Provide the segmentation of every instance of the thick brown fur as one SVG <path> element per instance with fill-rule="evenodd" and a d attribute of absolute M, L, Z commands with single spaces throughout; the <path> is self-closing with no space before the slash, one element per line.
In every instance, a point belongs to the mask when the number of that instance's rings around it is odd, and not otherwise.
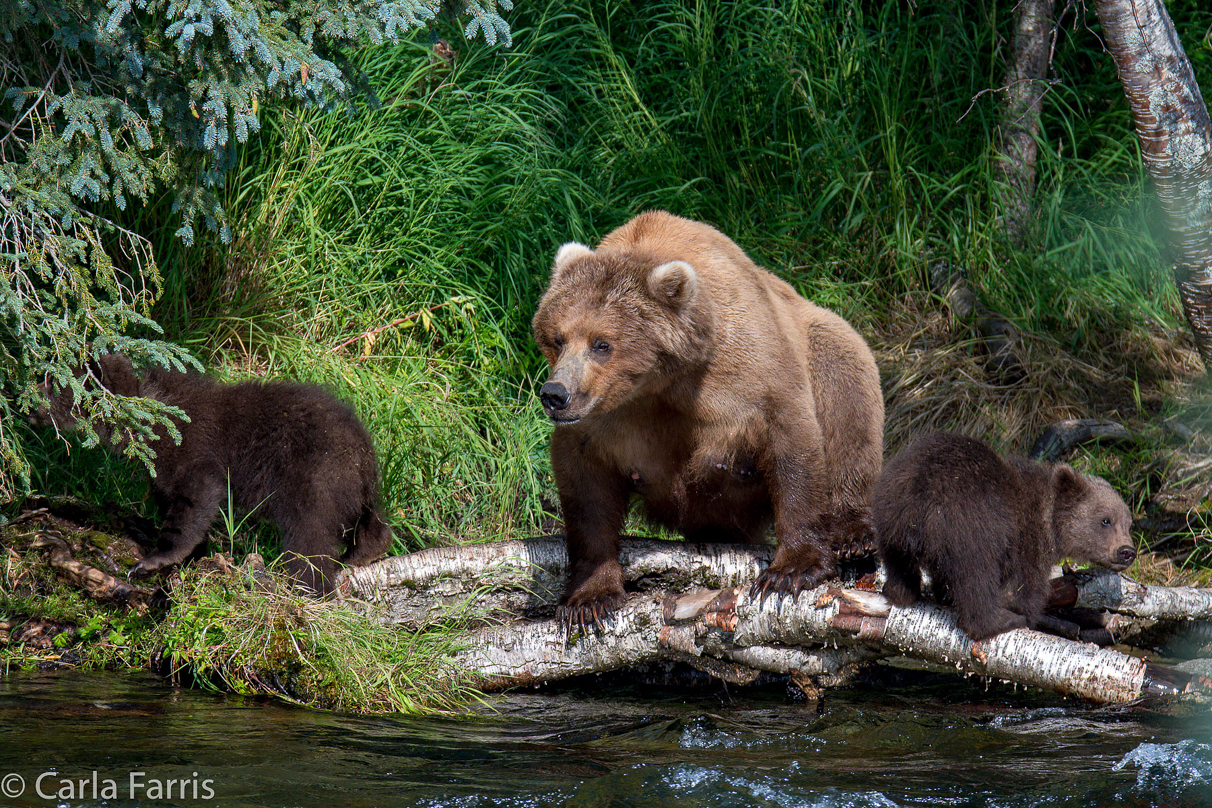
<path fill-rule="evenodd" d="M 572 575 L 560 611 L 569 623 L 596 624 L 622 601 L 623 580 L 618 558 L 618 538 L 632 494 L 641 498 L 650 517 L 696 541 L 761 542 L 773 524 L 779 549 L 755 585 L 756 595 L 795 593 L 835 574 L 837 556 L 871 549 L 870 493 L 882 462 L 883 402 L 876 363 L 864 339 L 842 318 L 805 300 L 788 284 L 754 264 L 733 241 L 706 224 L 655 211 L 642 214 L 606 236 L 595 250 L 573 242 L 558 251 L 550 282 L 532 322 L 535 337 L 553 372 L 539 394 L 555 426 L 550 451 L 567 534 Z"/>
<path fill-rule="evenodd" d="M 183 562 L 203 546 L 206 533 L 230 495 L 237 508 L 279 525 L 288 569 L 302 585 L 319 594 L 330 593 L 338 562 L 362 566 L 385 554 L 393 538 L 378 509 L 378 469 L 371 439 L 354 412 L 318 387 L 292 383 L 251 381 L 224 385 L 201 375 L 154 368 L 137 373 L 126 355 L 109 353 L 90 365 L 91 376 L 116 395 L 145 397 L 180 408 L 190 419 L 176 423 L 182 438 L 178 446 L 161 426 L 157 431 L 152 489 L 164 517 L 158 551 L 147 556 L 131 573 L 132 577 L 149 575 Z M 37 419 L 67 430 L 76 425 L 70 388 L 51 394 L 49 412 L 40 413 Z M 111 433 L 105 424 L 94 426 L 107 443 Z"/>
<path fill-rule="evenodd" d="M 1131 514 L 1120 496 L 1103 479 L 1080 474 L 1064 463 L 1038 463 L 1023 459 L 1004 459 L 985 444 L 960 434 L 936 433 L 916 441 L 888 463 L 876 484 L 873 509 L 879 553 L 887 574 L 884 593 L 893 604 L 903 607 L 921 599 L 921 568 L 930 574 L 934 596 L 956 608 L 958 626 L 976 641 L 1016 628 L 1034 625 L 1046 607 L 1051 567 L 1064 557 L 1121 570 L 1130 565 L 1136 556 L 1130 537 Z"/>

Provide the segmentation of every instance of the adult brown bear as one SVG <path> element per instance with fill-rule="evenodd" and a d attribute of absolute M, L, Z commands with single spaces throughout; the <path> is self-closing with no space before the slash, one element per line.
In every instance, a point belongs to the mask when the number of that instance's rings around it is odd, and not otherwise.
<path fill-rule="evenodd" d="M 1051 566 L 1065 556 L 1123 571 L 1137 556 L 1130 537 L 1131 514 L 1120 496 L 1103 479 L 1080 474 L 1064 463 L 1038 463 L 1023 459 L 1005 459 L 976 439 L 949 433 L 935 433 L 916 441 L 890 461 L 877 481 L 874 497 L 874 515 L 879 552 L 886 571 L 884 593 L 893 604 L 906 607 L 921 598 L 921 568 L 929 572 L 934 596 L 955 608 L 959 627 L 973 640 L 981 640 L 1015 628 L 1034 625 L 1046 607 Z"/>
<path fill-rule="evenodd" d="M 870 549 L 870 494 L 882 462 L 883 402 L 876 363 L 864 339 L 840 317 L 803 299 L 786 283 L 754 264 L 734 242 L 708 225 L 656 211 L 641 214 L 605 237 L 595 250 L 574 241 L 559 248 L 549 284 L 533 320 L 534 336 L 553 370 L 539 395 L 554 426 L 550 452 L 566 529 L 571 575 L 559 614 L 567 624 L 594 625 L 622 602 L 623 582 L 617 543 L 631 495 L 638 495 L 652 518 L 695 541 L 763 542 L 773 521 L 778 547 L 773 561 L 753 585 L 755 595 L 798 593 L 835 574 L 837 555 Z"/>
<path fill-rule="evenodd" d="M 338 562 L 356 565 L 369 563 L 384 554 L 392 541 L 391 529 L 383 522 L 378 507 L 378 469 L 372 441 L 354 412 L 319 387 L 283 382 L 249 381 L 225 385 L 201 375 L 153 368 L 138 373 L 123 354 L 106 354 L 89 366 L 90 383 L 98 383 L 116 395 L 148 398 L 180 408 L 190 419 L 176 422 L 182 439 L 177 445 L 163 427 L 157 428 L 152 491 L 164 517 L 160 533 L 160 549 L 144 558 L 131 573 L 133 578 L 153 574 L 186 560 L 204 543 L 206 533 L 230 493 L 236 507 L 279 525 L 288 570 L 305 587 L 319 594 L 330 593 Z M 50 408 L 35 414 L 33 421 L 69 430 L 76 424 L 71 388 L 56 391 L 47 386 Z M 110 430 L 105 423 L 93 425 L 102 441 L 112 444 Z"/>

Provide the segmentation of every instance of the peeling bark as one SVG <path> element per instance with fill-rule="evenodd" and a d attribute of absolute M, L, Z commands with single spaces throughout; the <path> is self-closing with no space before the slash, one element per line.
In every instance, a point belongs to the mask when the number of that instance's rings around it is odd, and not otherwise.
<path fill-rule="evenodd" d="M 574 676 L 629 667 L 662 658 L 659 636 L 662 626 L 660 598 L 638 597 L 631 600 L 613 615 L 613 620 L 596 635 L 569 637 L 557 621 L 548 620 L 521 626 L 506 626 L 483 629 L 469 637 L 468 649 L 456 655 L 455 664 L 465 671 L 474 673 L 481 688 L 491 690 L 523 685 L 537 685 Z"/>
<path fill-rule="evenodd" d="M 1131 110 L 1148 172 L 1155 189 L 1169 234 L 1175 277 L 1185 312 L 1206 370 L 1212 369 L 1212 123 L 1190 64 L 1162 0 L 1095 0 L 1094 6 L 1102 28 L 1106 46 L 1114 61 Z"/>
<path fill-rule="evenodd" d="M 723 609 L 704 608 L 694 624 L 668 625 L 665 621 L 679 609 L 677 596 L 662 602 L 650 596 L 636 596 L 618 613 L 613 624 L 600 633 L 568 636 L 552 621 L 486 630 L 472 637 L 471 648 L 455 660 L 464 670 L 476 673 L 485 689 L 538 684 L 586 673 L 621 668 L 666 657 L 669 650 L 696 656 L 718 656 L 760 669 L 794 673 L 833 672 L 848 664 L 887 655 L 902 655 L 949 666 L 960 671 L 1044 688 L 1098 703 L 1127 703 L 1148 695 L 1173 695 L 1204 690 L 1206 682 L 1115 651 L 1020 628 L 976 644 L 957 628 L 953 614 L 927 603 L 905 608 L 890 607 L 879 595 L 823 586 L 792 601 L 757 603 L 749 601 L 744 588 L 717 592 L 712 600 L 726 603 Z M 786 643 L 804 644 L 811 642 L 839 644 L 824 657 L 782 647 Z M 841 643 L 861 642 L 843 652 Z"/>
<path fill-rule="evenodd" d="M 705 545 L 626 539 L 620 556 L 627 580 L 652 590 L 633 594 L 601 632 L 568 634 L 554 619 L 507 620 L 504 608 L 511 602 L 522 603 L 531 615 L 550 615 L 566 574 L 567 558 L 561 538 L 429 550 L 347 572 L 338 589 L 345 597 L 387 607 L 386 620 L 408 624 L 441 620 L 440 609 L 423 607 L 429 586 L 439 591 L 441 603 L 460 602 L 483 593 L 489 579 L 500 589 L 492 603 L 500 623 L 472 632 L 455 662 L 487 689 L 540 684 L 569 677 L 671 660 L 684 661 L 729 682 L 751 682 L 759 671 L 789 675 L 809 693 L 838 680 L 863 664 L 887 656 L 906 656 L 974 674 L 1042 687 L 1091 701 L 1122 703 L 1146 696 L 1204 692 L 1211 683 L 1110 649 L 1020 628 L 975 645 L 957 626 L 952 613 L 928 603 L 897 609 L 873 591 L 825 584 L 794 599 L 749 601 L 747 584 L 771 558 L 773 548 L 747 545 Z M 1114 573 L 1077 575 L 1056 589 L 1057 601 L 1081 609 L 1105 607 L 1157 621 L 1176 619 L 1186 622 L 1212 609 L 1212 591 L 1141 586 Z M 711 586 L 677 595 L 656 587 L 667 584 L 672 578 L 675 588 Z"/>
<path fill-rule="evenodd" d="M 562 536 L 457 547 L 433 548 L 412 554 L 393 557 L 368 566 L 345 570 L 337 585 L 342 596 L 383 606 L 391 622 L 417 628 L 447 618 L 451 608 L 458 606 L 490 615 L 531 616 L 548 613 L 563 592 L 568 553 Z M 669 585 L 682 589 L 721 589 L 751 580 L 773 559 L 775 547 L 766 545 L 691 544 L 683 542 L 628 538 L 623 540 L 619 557 L 629 583 L 648 576 L 661 576 Z"/>

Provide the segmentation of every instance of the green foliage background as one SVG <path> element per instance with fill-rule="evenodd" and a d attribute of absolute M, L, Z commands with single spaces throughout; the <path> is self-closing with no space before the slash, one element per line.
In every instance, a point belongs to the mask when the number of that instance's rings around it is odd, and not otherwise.
<path fill-rule="evenodd" d="M 166 191 L 172 202 L 157 215 L 156 229 L 169 227 L 184 244 L 192 246 L 199 223 L 228 243 L 232 234 L 219 195 L 242 146 L 261 126 L 260 107 L 306 105 L 330 108 L 364 89 L 364 76 L 349 64 L 347 49 L 393 40 L 436 19 L 442 0 L 371 0 L 353 4 L 331 0 L 286 4 L 260 0 L 15 0 L 0 7 L 0 97 L 9 116 L 0 135 L 0 391 L 0 414 L 7 422 L 45 401 L 37 386 L 46 376 L 72 390 L 85 418 L 86 446 L 99 442 L 87 421 L 100 416 L 141 439 L 127 443 L 125 452 L 150 464 L 151 427 L 173 414 L 148 402 L 121 401 L 77 377 L 88 356 L 119 349 L 137 360 L 181 368 L 192 359 L 178 346 L 156 338 L 162 331 L 148 311 L 161 291 L 161 277 L 147 232 L 127 225 L 129 208 Z M 28 487 L 30 467 L 20 439 L 0 421 L 0 497 Z M 469 15 L 466 33 L 494 42 L 509 31 L 493 0 L 456 0 L 452 10 Z"/>
<path fill-rule="evenodd" d="M 216 196 L 230 229 L 230 243 L 201 232 L 192 248 L 173 235 L 181 224 L 171 192 L 113 213 L 115 223 L 148 242 L 163 276 L 163 291 L 149 311 L 169 342 L 186 348 L 222 376 L 298 377 L 326 384 L 353 402 L 377 439 L 388 511 L 400 530 L 396 551 L 441 543 L 527 535 L 544 529 L 553 492 L 546 459 L 547 431 L 531 385 L 542 373 L 527 327 L 556 247 L 567 240 L 593 241 L 641 210 L 658 207 L 711 222 L 817 302 L 836 308 L 868 334 L 881 326 L 893 301 L 924 288 L 926 260 L 945 256 L 967 267 L 991 304 L 1013 313 L 1024 328 L 1058 334 L 1076 351 L 1095 349 L 1108 333 L 1158 323 L 1181 330 L 1171 281 L 1162 260 L 1130 118 L 1110 60 L 1099 49 L 1092 16 L 1065 17 L 1056 51 L 1056 83 L 1047 98 L 1039 173 L 1039 223 L 1030 249 L 1012 250 L 1000 238 L 988 164 L 999 86 L 1014 6 L 950 0 L 916 5 L 890 0 L 795 2 L 580 2 L 525 2 L 508 15 L 513 44 L 488 46 L 439 23 L 446 47 L 426 37 L 349 53 L 382 104 L 354 103 L 353 109 L 265 109 Z M 5 414 L 6 424 L 32 459 L 33 488 L 129 502 L 142 496 L 137 476 L 99 451 L 80 451 Z M 1193 0 L 1170 3 L 1203 87 L 1212 87 L 1211 12 Z"/>

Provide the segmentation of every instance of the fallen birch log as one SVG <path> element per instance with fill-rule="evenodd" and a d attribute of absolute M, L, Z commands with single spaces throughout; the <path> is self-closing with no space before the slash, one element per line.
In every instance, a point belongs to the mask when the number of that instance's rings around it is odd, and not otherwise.
<path fill-rule="evenodd" d="M 1059 605 L 1069 605 L 1079 608 L 1095 609 L 1128 615 L 1135 618 L 1165 621 L 1180 621 L 1212 618 L 1212 590 L 1192 587 L 1171 587 L 1143 585 L 1121 574 L 1106 569 L 1092 569 L 1067 575 L 1064 583 L 1072 587 L 1073 601 Z M 1057 603 L 1056 587 L 1050 603 Z"/>
<path fill-rule="evenodd" d="M 1147 695 L 1171 695 L 1189 691 L 1191 682 L 1143 659 L 1027 629 L 1017 629 L 976 644 L 956 626 L 954 614 L 927 602 L 904 608 L 890 606 L 881 596 L 830 588 L 814 603 L 805 605 L 803 597 L 773 615 L 769 607 L 755 609 L 745 603 L 738 607 L 739 622 L 734 641 L 742 644 L 781 642 L 814 634 L 836 642 L 839 628 L 867 641 L 876 641 L 904 656 L 955 667 L 959 671 L 1042 688 L 1100 703 L 1125 703 Z"/>
<path fill-rule="evenodd" d="M 1098 703 L 1127 703 L 1143 697 L 1203 692 L 1212 688 L 1212 683 L 1119 652 L 1020 628 L 975 645 L 956 625 L 952 613 L 926 603 L 906 608 L 892 607 L 879 595 L 823 585 L 793 600 L 760 604 L 749 601 L 745 587 L 720 591 L 688 622 L 676 618 L 685 597 L 701 605 L 703 593 L 659 599 L 650 595 L 634 596 L 602 632 L 569 636 L 552 620 L 477 632 L 455 662 L 487 689 L 540 684 L 587 673 L 624 668 L 669 656 L 668 651 L 720 659 L 778 673 L 834 672 L 845 664 L 896 654 L 953 667 L 959 671 L 1047 689 Z M 804 649 L 783 647 L 785 643 L 837 645 L 837 649 L 824 648 L 825 658 Z M 842 645 L 856 642 L 869 647 Z"/>
<path fill-rule="evenodd" d="M 1212 589 L 1145 585 L 1110 570 L 1093 568 L 1076 572 L 1069 572 L 1062 578 L 1055 579 L 1048 607 L 1072 609 L 1101 615 L 1104 629 L 1112 640 L 1106 644 L 1124 643 L 1138 647 L 1159 650 L 1166 656 L 1183 658 L 1212 657 Z M 1082 631 L 1084 637 L 1092 632 Z"/>
<path fill-rule="evenodd" d="M 379 606 L 387 621 L 409 627 L 420 627 L 442 621 L 453 607 L 464 608 L 491 616 L 527 616 L 549 611 L 562 594 L 567 573 L 567 551 L 561 536 L 433 549 L 389 558 L 368 566 L 348 569 L 338 578 L 337 589 L 341 596 Z M 627 538 L 621 543 L 620 560 L 629 583 L 648 577 L 660 577 L 667 587 L 679 589 L 721 589 L 754 580 L 775 555 L 773 545 L 691 544 L 679 541 Z"/>
<path fill-rule="evenodd" d="M 677 588 L 710 587 L 677 595 L 663 589 L 633 594 L 600 632 L 569 634 L 553 619 L 529 619 L 489 626 L 472 633 L 455 662 L 487 689 L 540 684 L 574 676 L 623 669 L 659 660 L 682 659 L 730 681 L 743 681 L 745 668 L 821 683 L 856 666 L 885 656 L 906 656 L 970 673 L 1043 688 L 1100 703 L 1122 703 L 1153 695 L 1200 694 L 1212 689 L 1210 681 L 1112 650 L 1020 628 L 975 645 L 957 626 L 951 613 L 927 602 L 906 608 L 893 607 L 877 593 L 830 584 L 782 601 L 749 602 L 746 585 L 770 559 L 773 548 L 744 545 L 698 545 L 650 540 L 625 540 L 620 557 L 628 581 L 656 585 L 658 577 L 672 579 Z M 563 585 L 566 563 L 563 540 L 556 538 L 432 550 L 349 571 L 338 585 L 343 597 L 368 603 L 388 622 L 419 626 L 441 619 L 442 604 L 475 600 L 491 605 L 502 622 L 513 603 L 516 614 L 549 617 Z M 1075 578 L 1073 602 L 1147 611 L 1157 619 L 1190 620 L 1179 610 L 1212 608 L 1212 592 L 1182 588 L 1144 587 L 1124 578 L 1112 598 L 1105 574 Z"/>

